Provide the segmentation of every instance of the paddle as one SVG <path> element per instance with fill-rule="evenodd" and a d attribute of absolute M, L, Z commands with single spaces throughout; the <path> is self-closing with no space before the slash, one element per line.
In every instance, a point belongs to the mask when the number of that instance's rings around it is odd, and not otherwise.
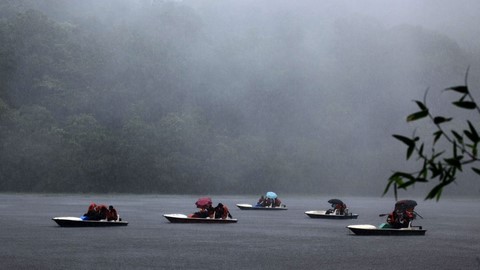
<path fill-rule="evenodd" d="M 379 218 L 380 217 L 388 216 L 390 214 L 379 214 Z M 417 212 L 413 211 L 413 213 L 414 213 L 418 216 L 423 219 L 423 217 L 419 214 Z"/>
<path fill-rule="evenodd" d="M 419 214 L 417 212 L 413 211 L 413 213 L 414 213 L 418 216 L 423 219 L 423 217 Z"/>

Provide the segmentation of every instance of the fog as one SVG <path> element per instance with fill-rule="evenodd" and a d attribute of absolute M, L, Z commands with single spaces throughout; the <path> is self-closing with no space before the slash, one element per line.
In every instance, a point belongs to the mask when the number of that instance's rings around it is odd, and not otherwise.
<path fill-rule="evenodd" d="M 0 4 L 3 32 L 2 61 L 12 63 L 13 68 L 2 65 L 2 77 L 7 79 L 0 89 L 0 109 L 20 117 L 34 105 L 43 107 L 49 116 L 48 125 L 58 131 L 48 144 L 6 120 L 2 120 L 2 161 L 6 169 L 0 175 L 4 183 L 0 187 L 2 191 L 137 192 L 262 193 L 270 189 L 280 193 L 314 193 L 342 195 L 381 195 L 393 170 L 419 168 L 415 163 L 405 161 L 405 147 L 390 135 L 397 134 L 410 135 L 415 130 L 429 136 L 434 129 L 425 121 L 413 124 L 405 123 L 406 116 L 418 109 L 412 100 L 422 100 L 427 87 L 431 109 L 444 113 L 454 113 L 446 106 L 449 96 L 441 92 L 444 88 L 464 84 L 466 70 L 470 67 L 468 84 L 472 90 L 480 89 L 479 1 L 380 1 L 257 1 L 210 1 L 14 1 Z M 480 187 L 477 177 L 466 172 L 443 194 L 478 196 Z M 47 29 L 19 24 L 18 14 L 30 14 L 33 9 L 48 18 Z M 424 194 L 432 185 L 419 185 L 401 195 Z M 96 135 L 85 139 L 78 123 L 95 129 Z M 6 132 L 12 124 L 18 132 Z M 43 48 L 39 43 L 52 41 Z"/>

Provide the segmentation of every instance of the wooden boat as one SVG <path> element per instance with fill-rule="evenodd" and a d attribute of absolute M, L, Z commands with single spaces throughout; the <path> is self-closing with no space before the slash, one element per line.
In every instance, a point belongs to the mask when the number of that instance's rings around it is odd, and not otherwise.
<path fill-rule="evenodd" d="M 188 217 L 187 215 L 181 214 L 164 214 L 163 216 L 172 223 L 215 223 L 220 224 L 233 223 L 237 223 L 238 219 L 229 219 L 231 218 L 224 219 L 204 218 L 198 218 Z"/>
<path fill-rule="evenodd" d="M 59 226 L 64 227 L 96 227 L 117 226 L 127 226 L 129 222 L 125 221 L 118 221 L 96 220 L 84 220 L 78 217 L 56 217 L 52 219 L 52 220 L 56 222 Z"/>
<path fill-rule="evenodd" d="M 426 231 L 420 226 L 410 226 L 406 228 L 396 228 L 386 227 L 382 226 L 383 224 L 378 227 L 371 225 L 350 225 L 346 227 L 351 230 L 354 234 L 359 235 L 376 235 L 397 236 L 406 236 L 421 235 L 425 235 Z"/>
<path fill-rule="evenodd" d="M 279 207 L 268 207 L 258 206 L 254 206 L 250 204 L 236 204 L 237 207 L 242 210 L 287 210 L 288 208 L 284 205 L 283 205 Z"/>
<path fill-rule="evenodd" d="M 311 211 L 306 211 L 305 214 L 307 215 L 311 218 L 330 219 L 356 219 L 358 218 L 358 214 L 348 213 L 340 214 L 337 212 L 327 213 L 327 211 L 323 210 L 313 210 Z"/>

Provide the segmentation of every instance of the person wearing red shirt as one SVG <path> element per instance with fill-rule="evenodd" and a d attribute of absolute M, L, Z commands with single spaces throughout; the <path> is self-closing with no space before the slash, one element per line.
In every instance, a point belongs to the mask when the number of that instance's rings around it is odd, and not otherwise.
<path fill-rule="evenodd" d="M 117 221 L 119 219 L 118 214 L 115 208 L 111 205 L 108 208 L 107 216 L 107 220 L 110 221 Z"/>

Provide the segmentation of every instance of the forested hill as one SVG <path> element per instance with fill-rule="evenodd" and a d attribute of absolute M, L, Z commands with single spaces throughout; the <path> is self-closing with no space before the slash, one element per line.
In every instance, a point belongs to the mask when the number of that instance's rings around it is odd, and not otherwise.
<path fill-rule="evenodd" d="M 466 68 L 478 60 L 478 55 L 466 50 L 448 35 L 416 25 L 406 24 L 388 25 L 360 14 L 348 14 L 326 7 L 292 6 L 284 2 L 274 5 L 269 1 L 178 1 L 76 1 L 30 0 L 26 1 L 1 1 L 0 6 L 0 191 L 37 192 L 98 192 L 236 194 L 260 193 L 271 190 L 281 193 L 381 194 L 388 175 L 402 157 L 403 146 L 393 140 L 389 134 L 403 132 L 405 116 L 412 108 L 411 99 L 421 99 L 426 87 L 444 87 L 462 83 Z"/>

